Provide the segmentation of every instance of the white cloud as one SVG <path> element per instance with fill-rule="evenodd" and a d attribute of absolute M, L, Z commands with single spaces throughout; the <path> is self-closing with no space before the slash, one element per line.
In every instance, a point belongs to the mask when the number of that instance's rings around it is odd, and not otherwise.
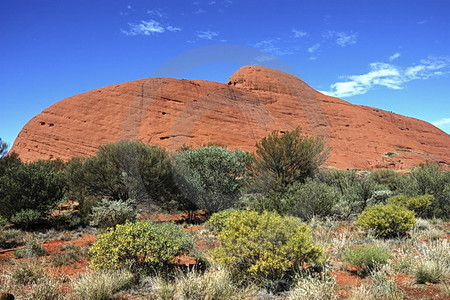
<path fill-rule="evenodd" d="M 316 44 L 312 46 L 307 49 L 307 50 L 309 53 L 313 53 L 317 51 L 320 47 L 322 45 L 318 44 Z"/>
<path fill-rule="evenodd" d="M 219 35 L 219 33 L 217 32 L 212 31 L 208 30 L 209 31 L 203 31 L 197 32 L 197 37 L 201 39 L 213 40 L 213 39 Z"/>
<path fill-rule="evenodd" d="M 425 19 L 422 20 L 416 23 L 419 25 L 422 25 L 427 23 L 429 21 Z"/>
<path fill-rule="evenodd" d="M 353 33 L 351 34 L 345 32 L 329 31 L 323 36 L 331 39 L 335 39 L 336 44 L 337 44 L 342 47 L 345 47 L 349 45 L 355 44 L 357 41 L 357 35 Z"/>
<path fill-rule="evenodd" d="M 392 61 L 396 60 L 397 59 L 401 56 L 401 54 L 397 52 L 397 53 L 394 54 L 389 57 L 389 60 Z"/>
<path fill-rule="evenodd" d="M 261 41 L 255 44 L 254 46 L 260 50 L 264 52 L 279 56 L 293 54 L 292 50 L 287 49 L 283 49 L 278 46 L 277 45 L 280 40 L 279 38 L 275 39 L 270 39 Z"/>
<path fill-rule="evenodd" d="M 147 14 L 149 14 L 149 15 L 161 18 L 167 18 L 166 12 L 165 14 L 161 9 L 153 9 L 151 10 L 147 10 Z"/>
<path fill-rule="evenodd" d="M 201 14 L 206 13 L 206 10 L 199 8 L 198 10 L 193 13 L 195 14 Z"/>
<path fill-rule="evenodd" d="M 392 89 L 403 89 L 404 84 L 413 80 L 424 80 L 433 77 L 441 76 L 448 73 L 450 68 L 450 59 L 446 58 L 431 58 L 421 60 L 420 63 L 406 68 L 402 68 L 391 64 L 376 62 L 369 65 L 369 72 L 359 75 L 346 76 L 347 81 L 338 82 L 331 85 L 329 91 L 321 92 L 330 96 L 341 97 L 348 97 L 366 93 L 375 86 L 383 86 Z"/>
<path fill-rule="evenodd" d="M 437 121 L 432 122 L 433 125 L 440 128 L 447 127 L 449 127 L 450 129 L 450 118 L 445 118 L 441 119 Z"/>
<path fill-rule="evenodd" d="M 155 20 L 152 20 L 148 21 L 141 21 L 140 23 L 136 24 L 129 23 L 129 29 L 127 30 L 123 30 L 122 28 L 121 32 L 128 36 L 143 35 L 150 35 L 159 34 L 163 33 L 167 31 L 173 32 L 182 30 L 180 29 L 182 28 L 175 27 L 170 25 L 166 26 L 163 25 L 159 22 Z"/>
<path fill-rule="evenodd" d="M 293 34 L 295 38 L 299 38 L 307 36 L 308 34 L 307 32 L 295 29 L 292 29 Z"/>

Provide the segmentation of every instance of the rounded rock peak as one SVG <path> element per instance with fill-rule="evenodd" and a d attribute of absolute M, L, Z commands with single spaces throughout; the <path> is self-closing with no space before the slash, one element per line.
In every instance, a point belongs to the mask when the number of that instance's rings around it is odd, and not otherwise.
<path fill-rule="evenodd" d="M 314 89 L 312 88 L 299 78 L 295 76 L 272 68 L 255 65 L 248 65 L 240 68 L 230 77 L 227 84 L 234 87 L 249 90 L 256 90 L 276 93 L 279 94 L 283 94 L 294 95 L 301 91 L 314 91 Z"/>

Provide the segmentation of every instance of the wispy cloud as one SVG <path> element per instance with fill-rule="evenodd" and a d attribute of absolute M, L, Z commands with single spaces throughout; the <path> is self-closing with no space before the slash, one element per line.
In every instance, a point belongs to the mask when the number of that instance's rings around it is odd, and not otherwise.
<path fill-rule="evenodd" d="M 164 25 L 159 22 L 155 20 L 151 20 L 147 21 L 142 20 L 140 23 L 136 24 L 130 23 L 128 24 L 129 26 L 128 30 L 121 29 L 121 32 L 128 36 L 145 35 L 151 35 L 164 33 L 165 31 L 171 32 L 181 31 L 181 28 L 169 25 Z"/>
<path fill-rule="evenodd" d="M 295 29 L 292 29 L 293 36 L 296 38 L 299 38 L 308 36 L 308 33 L 304 31 Z"/>
<path fill-rule="evenodd" d="M 450 128 L 450 118 L 445 118 L 441 119 L 430 123 L 437 127 L 443 130 L 449 130 Z"/>
<path fill-rule="evenodd" d="M 307 51 L 310 53 L 314 53 L 319 49 L 321 45 L 318 43 L 308 48 Z"/>
<path fill-rule="evenodd" d="M 389 57 L 389 61 L 391 61 L 391 62 L 397 59 L 401 56 L 401 54 L 397 52 L 397 53 L 394 54 Z"/>
<path fill-rule="evenodd" d="M 209 31 L 201 31 L 197 32 L 197 37 L 201 39 L 213 40 L 215 37 L 219 36 L 219 34 L 218 32 L 207 30 Z"/>
<path fill-rule="evenodd" d="M 289 49 L 284 48 L 284 49 L 277 45 L 279 44 L 280 39 L 276 38 L 278 39 L 270 39 L 264 40 L 259 42 L 254 45 L 255 47 L 264 52 L 279 56 L 293 54 L 293 53 L 294 52 Z"/>
<path fill-rule="evenodd" d="M 378 62 L 369 64 L 369 72 L 359 75 L 346 76 L 347 81 L 338 82 L 331 85 L 330 87 L 330 91 L 323 91 L 322 93 L 337 97 L 348 97 L 366 93 L 375 86 L 383 86 L 395 90 L 403 89 L 404 84 L 413 80 L 424 80 L 433 77 L 437 77 L 449 73 L 450 65 L 450 59 L 446 58 L 435 58 L 431 57 L 426 59 L 421 60 L 419 64 L 404 68 L 399 67 L 391 64 Z"/>
<path fill-rule="evenodd" d="M 147 14 L 150 14 L 148 15 L 156 17 L 161 18 L 167 18 L 167 14 L 160 9 L 150 9 L 152 10 L 147 10 Z"/>
<path fill-rule="evenodd" d="M 423 20 L 417 22 L 418 25 L 423 25 L 427 23 L 429 21 L 427 19 L 423 19 Z"/>
<path fill-rule="evenodd" d="M 330 39 L 334 39 L 336 43 L 337 44 L 342 47 L 345 47 L 349 45 L 355 44 L 357 41 L 357 35 L 353 33 L 340 32 L 334 31 L 329 31 L 323 35 L 325 37 Z"/>

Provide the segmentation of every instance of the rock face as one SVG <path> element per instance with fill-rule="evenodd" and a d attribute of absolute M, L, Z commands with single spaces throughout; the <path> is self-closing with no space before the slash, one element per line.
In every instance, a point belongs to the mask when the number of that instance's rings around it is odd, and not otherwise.
<path fill-rule="evenodd" d="M 67 160 L 73 157 L 93 155 L 100 145 L 124 139 L 138 139 L 150 144 L 160 144 L 172 152 L 185 145 L 196 147 L 209 143 L 218 143 L 248 151 L 254 151 L 255 142 L 275 130 L 285 131 L 300 126 L 305 134 L 322 136 L 332 148 L 327 165 L 339 168 L 372 169 L 383 168 L 406 169 L 428 160 L 438 162 L 446 168 L 450 167 L 450 135 L 423 121 L 369 107 L 354 105 L 340 99 L 321 94 L 296 77 L 273 69 L 259 66 L 244 66 L 232 75 L 227 84 L 198 80 L 184 80 L 165 78 L 144 79 L 100 88 L 64 99 L 48 108 L 28 122 L 20 133 L 12 148 L 25 161 L 60 158 Z"/>

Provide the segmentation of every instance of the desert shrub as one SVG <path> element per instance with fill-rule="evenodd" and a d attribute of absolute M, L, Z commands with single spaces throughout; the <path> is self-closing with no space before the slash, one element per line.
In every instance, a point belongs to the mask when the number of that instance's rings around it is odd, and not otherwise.
<path fill-rule="evenodd" d="M 236 214 L 240 214 L 241 211 L 236 209 L 228 209 L 213 214 L 208 220 L 205 224 L 209 229 L 218 232 L 222 230 L 225 226 L 226 221 L 231 215 Z"/>
<path fill-rule="evenodd" d="M 209 146 L 196 149 L 189 149 L 174 156 L 172 161 L 176 183 L 178 187 L 186 199 L 194 208 L 203 209 L 209 212 L 215 212 L 232 207 L 240 197 L 245 175 L 248 171 L 253 159 L 252 155 L 246 152 L 239 150 L 232 151 L 222 147 L 216 146 Z"/>
<path fill-rule="evenodd" d="M 27 262 L 17 262 L 14 269 L 11 272 L 11 276 L 16 284 L 27 285 L 32 283 L 36 283 L 39 280 L 45 276 L 42 264 L 38 261 L 34 260 Z"/>
<path fill-rule="evenodd" d="M 114 294 L 130 287 L 134 279 L 133 275 L 131 272 L 123 270 L 115 270 L 113 271 L 104 271 L 84 274 L 73 282 L 73 287 L 78 299 L 101 300 L 107 300 L 112 298 Z"/>
<path fill-rule="evenodd" d="M 13 163 L 4 170 L 3 176 L 0 176 L 0 215 L 9 219 L 22 211 L 33 210 L 40 213 L 42 218 L 51 210 L 55 207 L 58 202 L 63 198 L 66 186 L 61 168 L 61 163 L 57 161 L 38 161 L 26 164 L 18 163 Z"/>
<path fill-rule="evenodd" d="M 3 228 L 5 229 L 0 229 L 0 248 L 13 248 L 24 244 L 25 240 L 25 232 L 22 231 L 18 229 Z"/>
<path fill-rule="evenodd" d="M 30 258 L 35 257 L 44 256 L 48 253 L 46 251 L 40 244 L 33 240 L 28 240 L 30 241 L 27 241 L 24 247 L 24 248 L 13 251 L 16 258 Z"/>
<path fill-rule="evenodd" d="M 386 250 L 382 248 L 378 247 L 374 245 L 364 245 L 364 246 L 348 248 L 343 254 L 343 259 L 350 265 L 359 267 L 358 274 L 364 275 L 373 270 L 377 267 L 387 264 L 391 257 L 390 253 Z"/>
<path fill-rule="evenodd" d="M 430 260 L 426 260 L 422 259 L 417 264 L 414 269 L 414 274 L 416 282 L 421 284 L 430 283 L 438 283 L 442 278 L 444 274 L 444 267 L 437 261 Z"/>
<path fill-rule="evenodd" d="M 326 184 L 313 180 L 306 180 L 305 184 L 294 184 L 289 190 L 289 201 L 290 207 L 288 213 L 291 215 L 296 216 L 304 220 L 308 221 L 315 217 L 324 217 L 332 215 L 334 205 L 339 197 L 333 188 Z"/>
<path fill-rule="evenodd" d="M 69 194 L 73 195 L 82 203 L 84 198 L 90 196 L 111 198 L 116 200 L 133 198 L 139 203 L 146 204 L 152 207 L 171 204 L 176 205 L 170 202 L 176 194 L 174 190 L 175 185 L 172 180 L 169 155 L 161 146 L 150 146 L 138 141 L 121 141 L 116 143 L 108 144 L 100 147 L 96 155 L 85 159 L 75 158 L 68 163 L 65 173 L 69 188 Z"/>
<path fill-rule="evenodd" d="M 11 217 L 10 221 L 16 226 L 23 229 L 28 229 L 33 227 L 42 222 L 42 214 L 38 211 L 31 209 L 26 209 L 18 212 Z"/>
<path fill-rule="evenodd" d="M 397 172 L 393 170 L 375 170 L 368 175 L 368 179 L 380 185 L 384 186 L 388 189 L 393 192 L 397 192 L 404 189 L 410 185 L 411 181 L 409 177 L 405 175 L 402 175 Z"/>
<path fill-rule="evenodd" d="M 71 264 L 78 262 L 82 260 L 84 256 L 83 254 L 83 250 L 81 247 L 74 244 L 63 244 L 59 250 L 64 251 L 58 255 L 53 257 L 52 261 L 52 265 L 55 266 L 61 266 Z"/>
<path fill-rule="evenodd" d="M 169 223 L 156 223 L 148 221 L 137 221 L 133 223 L 129 222 L 122 225 L 107 229 L 105 233 L 100 234 L 89 250 L 91 257 L 90 263 L 95 269 L 101 269 L 139 268 L 144 270 L 153 269 L 159 269 L 170 264 L 175 257 L 191 250 L 194 245 L 193 238 L 176 225 Z"/>
<path fill-rule="evenodd" d="M 367 230 L 372 230 L 375 235 L 382 237 L 391 237 L 404 235 L 407 231 L 413 227 L 416 221 L 414 212 L 405 208 L 390 204 L 384 205 L 381 204 L 368 207 L 359 215 L 355 224 Z"/>
<path fill-rule="evenodd" d="M 281 133 L 278 130 L 273 132 L 256 144 L 256 152 L 257 158 L 256 165 L 256 169 L 260 177 L 265 178 L 265 180 L 269 180 L 268 187 L 274 187 L 278 186 L 285 187 L 296 182 L 304 182 L 307 178 L 311 178 L 314 174 L 318 172 L 319 167 L 327 160 L 330 149 L 321 138 L 302 136 L 299 127 L 294 130 Z"/>
<path fill-rule="evenodd" d="M 123 224 L 127 221 L 132 221 L 136 219 L 136 213 L 133 204 L 132 200 L 123 201 L 119 200 L 115 200 L 103 199 L 98 206 L 93 207 L 90 217 L 91 220 L 90 225 L 102 228 L 114 227 L 114 226 L 119 224 Z"/>
<path fill-rule="evenodd" d="M 319 180 L 333 187 L 339 196 L 336 200 L 333 210 L 335 214 L 340 216 L 342 218 L 347 218 L 353 215 L 359 214 L 368 206 L 383 203 L 391 194 L 386 189 L 386 187 L 368 178 L 367 176 L 359 174 L 355 171 L 343 170 L 332 170 L 330 171 L 322 172 L 318 175 Z"/>
<path fill-rule="evenodd" d="M 393 272 L 389 265 L 387 264 L 374 269 L 370 272 L 370 276 L 373 282 L 373 286 L 370 288 L 371 292 L 370 294 L 376 299 L 397 300 L 401 300 L 405 299 L 406 294 L 398 285 L 393 277 Z M 367 297 L 364 299 L 368 299 Z"/>
<path fill-rule="evenodd" d="M 425 194 L 427 195 L 415 196 L 411 196 L 399 195 L 389 198 L 387 202 L 390 204 L 396 205 L 402 207 L 412 210 L 417 214 L 421 214 L 419 213 L 425 208 L 429 206 L 430 206 L 434 199 L 434 195 Z"/>
<path fill-rule="evenodd" d="M 414 186 L 404 193 L 412 196 L 429 194 L 434 196 L 434 200 L 431 205 L 426 208 L 423 212 L 422 215 L 429 218 L 434 217 L 448 219 L 450 215 L 450 172 L 443 172 L 442 168 L 439 165 L 431 163 L 421 164 L 419 167 L 413 169 L 411 173 L 411 178 L 414 184 Z"/>
<path fill-rule="evenodd" d="M 224 226 L 217 236 L 220 242 L 220 246 L 212 250 L 211 254 L 213 258 L 229 269 L 232 274 L 232 278 L 246 282 L 255 281 L 271 290 L 287 289 L 293 279 L 292 272 L 304 262 L 315 263 L 320 262 L 323 258 L 323 250 L 313 244 L 308 227 L 295 217 L 283 217 L 273 212 L 240 211 L 232 214 L 225 219 Z M 274 282 L 278 282 L 277 286 L 271 286 Z"/>

